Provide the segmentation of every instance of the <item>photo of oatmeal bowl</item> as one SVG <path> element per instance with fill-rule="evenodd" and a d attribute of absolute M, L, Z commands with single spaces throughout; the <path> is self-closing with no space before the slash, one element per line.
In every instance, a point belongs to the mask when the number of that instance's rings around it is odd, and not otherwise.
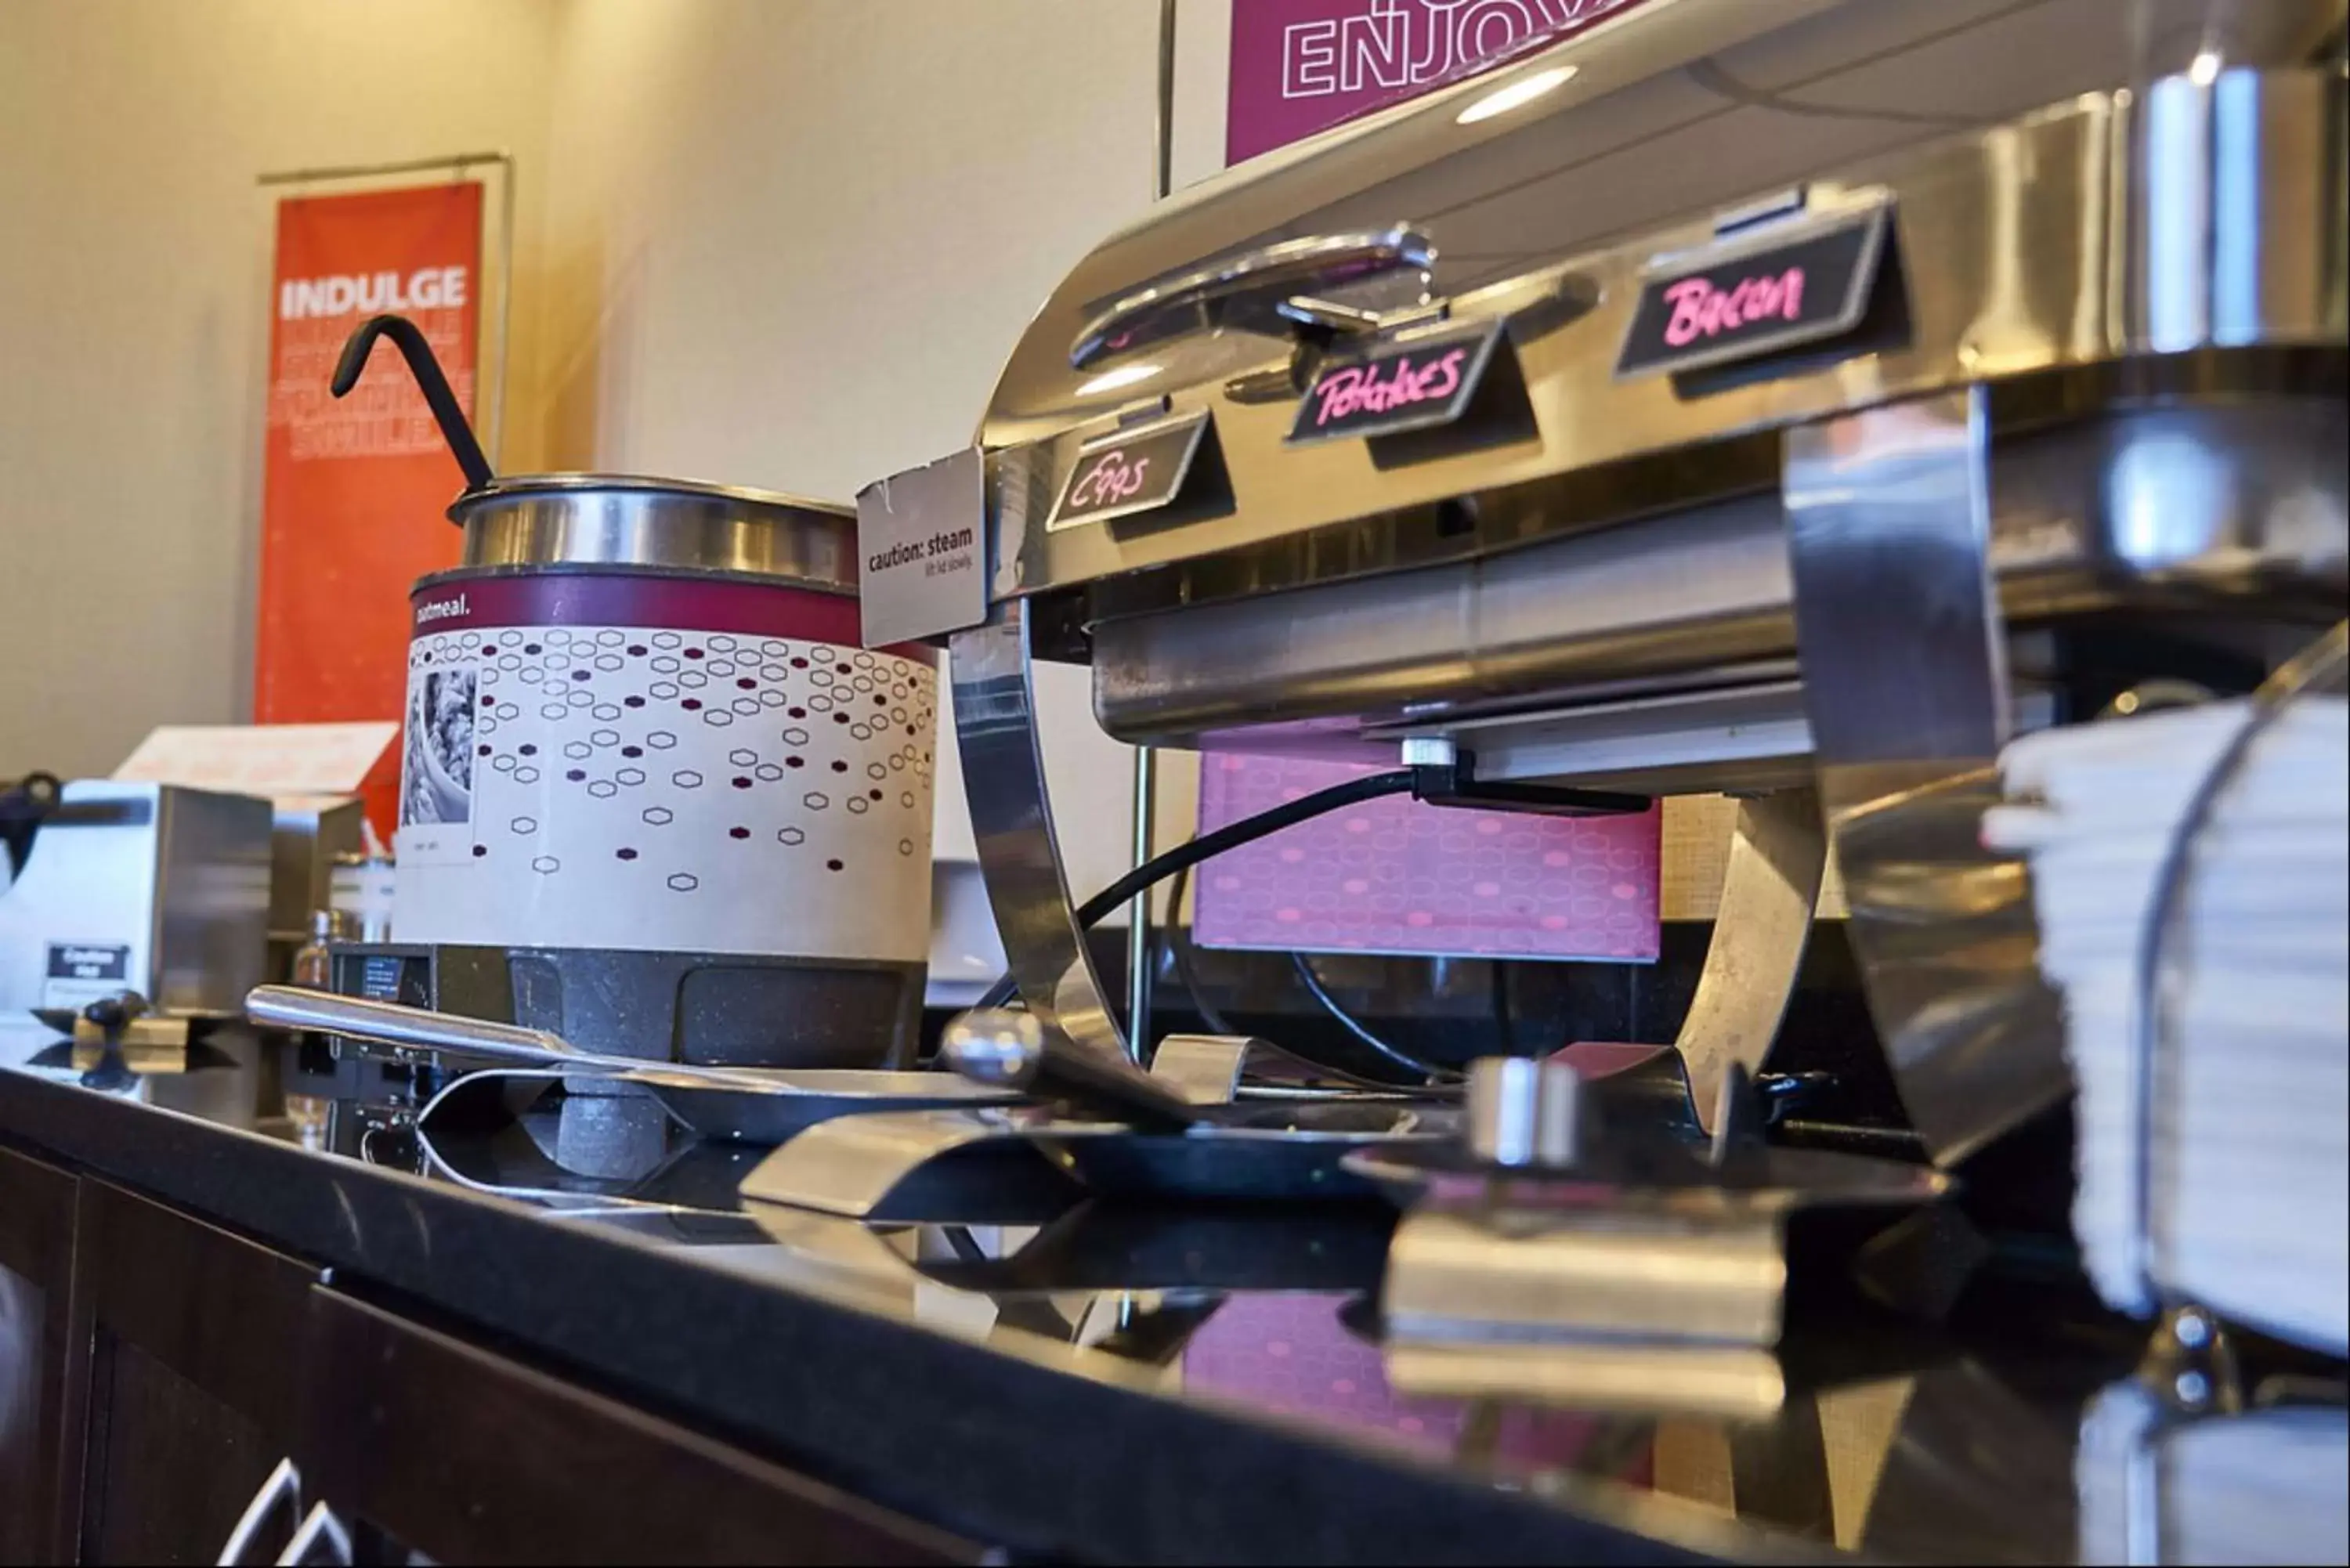
<path fill-rule="evenodd" d="M 407 718 L 400 821 L 403 826 L 469 822 L 475 738 L 476 675 L 470 668 L 430 671 L 411 683 Z"/>

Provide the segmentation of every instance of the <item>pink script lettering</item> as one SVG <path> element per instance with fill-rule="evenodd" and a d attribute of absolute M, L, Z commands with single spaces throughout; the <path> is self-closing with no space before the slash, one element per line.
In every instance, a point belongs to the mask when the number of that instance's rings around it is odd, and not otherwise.
<path fill-rule="evenodd" d="M 1791 321 L 1800 319 L 1805 279 L 1804 270 L 1798 265 L 1776 275 L 1767 275 L 1742 279 L 1728 290 L 1720 289 L 1704 277 L 1690 277 L 1669 285 L 1664 291 L 1673 308 L 1663 336 L 1668 346 L 1682 348 L 1700 337 L 1712 338 L 1742 327 L 1776 317 Z"/>
<path fill-rule="evenodd" d="M 1326 427 L 1360 412 L 1384 412 L 1451 398 L 1460 388 L 1468 348 L 1454 348 L 1425 365 L 1415 366 L 1409 355 L 1400 356 L 1385 365 L 1353 367 L 1332 373 L 1315 384 L 1315 427 Z"/>
<path fill-rule="evenodd" d="M 1071 488 L 1067 505 L 1072 512 L 1098 509 L 1120 504 L 1141 491 L 1151 459 L 1147 456 L 1128 463 L 1123 449 L 1112 449 L 1098 455 L 1090 470 L 1081 476 Z"/>

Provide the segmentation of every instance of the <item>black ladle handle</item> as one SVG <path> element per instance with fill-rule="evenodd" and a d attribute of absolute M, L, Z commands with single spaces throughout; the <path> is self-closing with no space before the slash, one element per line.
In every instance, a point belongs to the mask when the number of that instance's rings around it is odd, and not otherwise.
<path fill-rule="evenodd" d="M 355 386 L 379 337 L 388 337 L 398 346 L 471 490 L 484 488 L 495 475 L 421 330 L 403 317 L 387 314 L 370 317 L 353 330 L 342 351 L 330 383 L 331 395 L 340 400 Z"/>

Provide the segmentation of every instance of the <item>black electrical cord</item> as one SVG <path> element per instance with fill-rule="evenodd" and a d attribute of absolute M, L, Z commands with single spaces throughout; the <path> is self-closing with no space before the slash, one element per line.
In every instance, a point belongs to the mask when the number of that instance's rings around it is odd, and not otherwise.
<path fill-rule="evenodd" d="M 1077 924 L 1087 929 L 1147 888 L 1182 869 L 1286 827 L 1359 802 L 1411 791 L 1417 779 L 1413 769 L 1398 769 L 1334 784 L 1184 842 L 1121 877 L 1078 909 Z"/>
<path fill-rule="evenodd" d="M 1194 946 L 1188 928 L 1180 920 L 1189 867 L 1179 869 L 1170 882 L 1168 943 L 1176 973 L 1195 1012 L 1211 1031 L 1229 1037 L 1241 1033 L 1206 997 L 1196 975 Z M 1363 1089 L 1388 1090 L 1397 1086 L 1388 1081 L 1333 1065 L 1288 1046 L 1266 1043 L 1274 1052 L 1327 1080 Z"/>
<path fill-rule="evenodd" d="M 1348 805 L 1411 791 L 1416 780 L 1415 771 L 1408 768 L 1383 772 L 1326 787 L 1191 839 L 1146 861 L 1085 902 L 1076 911 L 1076 925 L 1086 930 L 1139 893 L 1175 874 L 1222 853 Z M 1016 992 L 1017 981 L 1008 971 L 974 1005 L 983 1008 L 1003 1006 Z"/>
<path fill-rule="evenodd" d="M 1304 953 L 1291 953 L 1292 964 L 1300 981 L 1317 1003 L 1357 1041 L 1390 1064 L 1417 1074 L 1430 1084 L 1457 1082 L 1458 1075 L 1422 1061 L 1386 1043 L 1345 1010 L 1315 972 Z"/>

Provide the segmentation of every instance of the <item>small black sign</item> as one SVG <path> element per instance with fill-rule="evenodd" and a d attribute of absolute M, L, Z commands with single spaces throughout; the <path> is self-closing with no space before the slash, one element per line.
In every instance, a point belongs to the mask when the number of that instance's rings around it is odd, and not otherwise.
<path fill-rule="evenodd" d="M 57 980 L 102 981 L 127 981 L 130 947 L 126 944 L 76 943 L 50 943 L 47 949 L 47 978 Z"/>
<path fill-rule="evenodd" d="M 1211 416 L 1203 410 L 1174 421 L 1156 421 L 1097 437 L 1084 444 L 1046 524 L 1047 532 L 1125 516 L 1162 507 L 1176 499 L 1192 465 Z"/>
<path fill-rule="evenodd" d="M 1467 410 L 1500 337 L 1503 324 L 1497 320 L 1467 332 L 1447 333 L 1386 345 L 1368 354 L 1323 365 L 1301 404 L 1286 443 L 1305 444 L 1345 438 L 1384 436 L 1440 427 L 1458 420 Z"/>
<path fill-rule="evenodd" d="M 1619 379 L 1718 366 L 1853 332 L 1866 312 L 1884 239 L 1888 210 L 1880 206 L 1856 216 L 1842 213 L 1825 221 L 1773 225 L 1762 234 L 1718 246 L 1698 257 L 1680 257 L 1646 275 L 1615 372 Z"/>

